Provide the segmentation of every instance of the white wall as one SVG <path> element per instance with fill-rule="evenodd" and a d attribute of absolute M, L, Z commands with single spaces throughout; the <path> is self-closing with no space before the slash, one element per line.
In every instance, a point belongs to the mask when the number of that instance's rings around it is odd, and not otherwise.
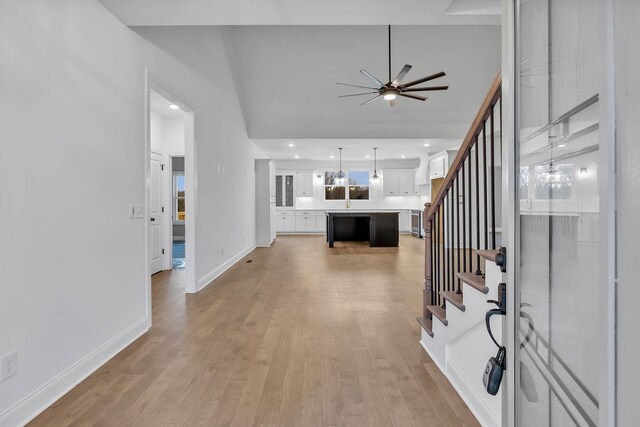
<path fill-rule="evenodd" d="M 195 36 L 178 37 L 176 43 L 207 49 L 209 60 L 201 64 L 157 48 L 126 27 L 94 0 L 25 0 L 18 2 L 1 0 L 0 5 L 0 141 L 1 216 L 0 231 L 5 244 L 0 247 L 0 325 L 0 356 L 17 349 L 18 374 L 0 384 L 0 426 L 13 426 L 34 415 L 148 328 L 144 241 L 145 221 L 128 219 L 128 205 L 145 201 L 145 71 L 147 67 L 195 106 L 198 151 L 198 278 L 205 282 L 209 273 L 224 267 L 233 256 L 253 247 L 254 225 L 254 201 L 253 149 L 248 139 L 217 30 Z M 216 173 L 215 163 L 226 164 L 226 175 Z M 225 257 L 215 257 L 217 247 L 225 247 Z"/>
<path fill-rule="evenodd" d="M 173 155 L 184 155 L 185 149 L 185 121 L 184 117 L 166 117 L 159 114 L 154 111 L 150 111 L 150 137 L 151 149 L 157 151 Z"/>

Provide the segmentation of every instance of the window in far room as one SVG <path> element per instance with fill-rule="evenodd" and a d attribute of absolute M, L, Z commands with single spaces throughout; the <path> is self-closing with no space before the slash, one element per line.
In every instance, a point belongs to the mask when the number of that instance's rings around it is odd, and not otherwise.
<path fill-rule="evenodd" d="M 338 185 L 336 179 L 337 181 L 338 172 L 332 171 L 326 171 L 325 174 L 325 200 L 345 200 L 346 196 L 345 185 Z"/>
<path fill-rule="evenodd" d="M 349 200 L 355 200 L 357 199 L 362 200 L 369 200 L 369 171 L 351 171 L 348 173 L 349 181 Z"/>
<path fill-rule="evenodd" d="M 175 173 L 174 176 L 174 221 L 179 222 L 185 222 L 185 178 L 183 173 Z"/>

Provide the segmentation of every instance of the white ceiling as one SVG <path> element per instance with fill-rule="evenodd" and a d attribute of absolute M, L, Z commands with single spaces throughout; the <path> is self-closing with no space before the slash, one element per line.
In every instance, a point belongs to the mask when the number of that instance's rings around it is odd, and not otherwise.
<path fill-rule="evenodd" d="M 172 104 L 171 102 L 154 91 L 150 91 L 150 109 L 156 113 L 162 116 L 167 117 L 183 117 L 184 115 L 183 111 L 179 109 L 175 110 L 168 107 Z"/>
<path fill-rule="evenodd" d="M 226 25 L 220 28 L 234 79 L 230 84 L 235 86 L 243 112 L 248 135 L 264 153 L 275 159 L 291 159 L 297 153 L 300 159 L 325 160 L 342 145 L 345 159 L 362 160 L 377 145 L 381 159 L 411 158 L 459 146 L 500 66 L 501 42 L 500 21 L 500 0 L 324 0 L 233 0 L 99 0 L 127 25 L 147 26 L 186 25 L 181 31 L 202 30 L 198 25 Z M 387 27 L 387 23 L 400 24 L 392 27 L 392 75 L 396 74 L 406 62 L 414 66 L 404 81 L 414 80 L 443 70 L 447 76 L 420 86 L 449 85 L 449 91 L 428 92 L 426 103 L 401 97 L 393 108 L 380 99 L 363 107 L 358 105 L 370 96 L 343 98 L 337 96 L 361 91 L 334 84 L 340 82 L 369 86 L 373 83 L 358 71 L 365 69 L 387 82 Z M 295 151 L 286 146 L 291 139 L 296 143 Z M 431 147 L 422 146 L 427 139 Z M 201 55 L 208 55 L 204 47 Z"/>
<path fill-rule="evenodd" d="M 420 86 L 449 85 L 449 90 L 427 93 L 428 100 L 423 102 L 399 97 L 394 108 L 380 99 L 364 106 L 359 105 L 374 95 L 338 99 L 339 95 L 363 92 L 363 91 L 334 84 L 340 82 L 368 86 L 372 83 L 358 70 L 365 69 L 384 81 L 388 81 L 387 58 L 387 29 L 383 26 L 244 26 L 225 28 L 223 34 L 249 136 L 268 154 L 276 157 L 287 153 L 273 150 L 286 145 L 277 140 L 309 140 L 299 153 L 301 157 L 316 159 L 326 158 L 328 149 L 340 146 L 342 140 L 353 140 L 353 145 L 374 140 L 390 141 L 399 156 L 404 149 L 406 156 L 414 156 L 416 143 L 426 139 L 447 141 L 432 145 L 431 153 L 437 147 L 450 148 L 459 144 L 465 135 L 500 66 L 500 26 L 410 26 L 392 27 L 392 74 L 396 74 L 406 62 L 414 66 L 404 81 L 409 81 L 444 70 L 448 75 Z M 373 142 L 362 149 L 373 148 Z"/>
<path fill-rule="evenodd" d="M 127 25 L 132 26 L 193 25 L 387 25 L 431 25 L 435 24 L 458 25 L 479 24 L 500 25 L 501 0 L 315 0 L 100 0 L 102 4 Z"/>

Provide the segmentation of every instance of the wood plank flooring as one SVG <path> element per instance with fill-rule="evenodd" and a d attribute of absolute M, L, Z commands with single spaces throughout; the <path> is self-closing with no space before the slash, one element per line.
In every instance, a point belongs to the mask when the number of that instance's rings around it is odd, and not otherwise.
<path fill-rule="evenodd" d="M 401 235 L 400 248 L 371 248 L 347 244 L 329 250 L 323 236 L 279 236 L 272 248 L 256 250 L 198 294 L 184 295 L 184 271 L 167 271 L 153 277 L 153 328 L 31 422 L 30 426 L 265 426 L 327 427 L 332 426 L 476 426 L 478 422 L 419 345 L 420 327 L 414 319 L 421 314 L 423 278 L 423 240 Z"/>

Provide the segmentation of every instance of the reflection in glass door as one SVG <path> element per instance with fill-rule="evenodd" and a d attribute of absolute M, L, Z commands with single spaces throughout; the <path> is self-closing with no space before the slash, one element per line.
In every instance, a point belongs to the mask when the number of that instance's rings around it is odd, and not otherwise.
<path fill-rule="evenodd" d="M 599 147 L 598 87 L 599 83 L 598 0 L 516 0 L 517 10 L 516 61 L 519 79 L 517 104 L 518 108 L 519 211 L 520 231 L 517 240 L 520 252 L 516 288 L 519 294 L 520 307 L 516 309 L 517 327 L 515 421 L 518 426 L 553 426 L 596 425 L 598 418 L 599 353 L 597 349 L 599 314 L 598 304 L 599 226 L 599 204 L 598 181 Z"/>

